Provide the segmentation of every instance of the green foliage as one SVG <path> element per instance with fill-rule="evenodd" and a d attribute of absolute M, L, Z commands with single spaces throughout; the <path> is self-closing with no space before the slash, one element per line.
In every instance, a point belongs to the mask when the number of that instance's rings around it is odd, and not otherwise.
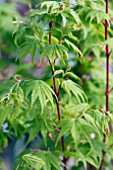
<path fill-rule="evenodd" d="M 48 58 L 52 64 L 53 64 L 56 57 L 57 55 L 61 60 L 63 62 L 64 62 L 64 58 L 66 58 L 67 59 L 69 55 L 68 54 L 68 49 L 64 46 L 60 44 L 56 45 L 58 44 L 52 44 L 45 46 L 41 54 L 41 59 L 42 61 L 44 57 L 47 56 L 48 56 Z"/>
<path fill-rule="evenodd" d="M 83 91 L 82 91 L 78 85 L 71 80 L 67 80 L 62 83 L 62 87 L 69 95 L 71 98 L 71 93 L 76 97 L 79 103 L 82 101 L 83 102 L 85 102 L 86 98 L 86 97 Z"/>
<path fill-rule="evenodd" d="M 12 34 L 15 43 L 18 49 L 18 54 L 15 58 L 23 64 L 17 74 L 11 77 L 7 83 L 1 81 L 0 90 L 0 111 L 1 115 L 0 124 L 0 150 L 1 150 L 8 145 L 8 139 L 16 136 L 17 140 L 27 134 L 28 136 L 25 146 L 34 141 L 37 136 L 42 140 L 45 146 L 43 146 L 45 151 L 41 150 L 26 150 L 19 155 L 15 161 L 14 170 L 35 170 L 61 170 L 65 165 L 64 159 L 74 158 L 76 162 L 75 168 L 78 168 L 81 161 L 85 169 L 87 168 L 87 164 L 90 164 L 98 170 L 102 159 L 102 151 L 106 152 L 106 157 L 109 163 L 113 158 L 112 149 L 108 149 L 112 146 L 112 133 L 110 136 L 110 130 L 109 125 L 113 120 L 112 112 L 113 100 L 110 101 L 110 112 L 105 112 L 104 110 L 105 101 L 104 97 L 105 85 L 105 70 L 101 65 L 105 63 L 104 58 L 102 61 L 101 56 L 105 56 L 104 51 L 104 47 L 107 43 L 112 51 L 112 41 L 113 32 L 112 24 L 109 30 L 109 40 L 104 40 L 103 28 L 104 20 L 108 21 L 109 25 L 111 24 L 111 11 L 109 15 L 105 13 L 105 4 L 104 0 L 82 0 L 77 0 L 75 5 L 68 0 L 64 1 L 43 1 L 38 3 L 35 8 L 31 9 L 24 18 L 17 17 L 13 17 L 13 21 L 15 28 Z M 31 58 L 33 63 L 37 62 L 38 57 L 40 62 L 33 65 L 36 71 L 37 70 L 46 66 L 45 76 L 38 79 L 32 75 L 28 76 L 28 78 L 24 78 L 25 72 L 23 74 L 24 66 L 27 71 L 31 66 L 25 66 L 23 60 L 29 55 Z M 31 8 L 33 2 L 23 1 Z M 103 141 L 103 136 L 106 135 L 107 141 L 105 144 Z M 0 17 L 3 13 L 2 9 L 0 6 Z M 112 80 L 110 80 L 110 86 L 112 90 Z M 8 82 L 8 86 L 5 91 L 3 86 L 7 86 Z M 63 156 L 63 161 L 58 157 Z M 112 158 L 108 157 L 111 152 Z M 113 95 L 111 94 L 111 100 Z"/>
<path fill-rule="evenodd" d="M 31 105 L 33 105 L 37 99 L 38 97 L 40 102 L 40 103 L 42 111 L 43 111 L 44 108 L 47 104 L 47 102 L 50 102 L 53 107 L 53 99 L 52 94 L 56 97 L 54 92 L 50 87 L 49 85 L 44 82 L 40 80 L 33 80 L 29 82 L 28 81 L 27 87 L 28 85 L 27 93 L 30 93 L 32 90 L 31 97 Z"/>
<path fill-rule="evenodd" d="M 72 42 L 71 43 L 71 39 L 76 40 L 76 38 L 70 33 L 68 37 L 66 34 L 66 32 L 63 33 L 61 29 L 58 28 L 57 30 L 52 28 L 52 30 L 51 30 L 53 34 L 57 31 L 57 35 L 53 36 L 52 39 L 52 41 L 56 44 L 48 44 L 48 40 L 49 34 L 47 29 L 45 33 L 44 30 L 45 29 L 41 26 L 41 22 L 37 24 L 37 22 L 32 20 L 33 16 L 35 18 L 37 16 L 46 17 L 44 18 L 48 17 L 49 21 L 54 20 L 52 21 L 57 21 L 57 18 L 63 17 L 63 23 L 60 25 L 69 26 L 65 24 L 67 23 L 68 19 L 73 20 L 71 21 L 76 20 L 77 24 L 80 24 L 80 20 L 76 12 L 72 9 L 70 9 L 70 3 L 64 2 L 66 1 L 62 2 L 51 1 L 49 2 L 42 2 L 40 5 L 40 9 L 32 10 L 28 13 L 28 15 L 29 21 L 19 21 L 19 20 L 15 18 L 14 20 L 14 24 L 16 24 L 15 30 L 14 30 L 13 34 L 15 41 L 16 45 L 20 46 L 19 47 L 19 54 L 21 54 L 21 59 L 25 58 L 25 56 L 30 53 L 33 61 L 36 56 L 37 52 L 41 52 L 41 59 L 44 60 L 42 59 L 46 56 L 48 56 L 51 63 L 53 63 L 55 58 L 58 57 L 59 57 L 62 62 L 64 62 L 64 59 L 67 59 L 69 55 L 69 51 L 68 50 L 67 45 L 71 47 L 73 50 L 81 55 L 83 55 L 82 54 L 78 47 Z M 18 42 L 21 37 L 22 37 L 24 32 L 26 32 L 25 42 L 20 45 L 19 44 Z M 59 44 L 60 39 L 61 40 L 64 39 L 65 44 Z M 60 37 L 61 36 L 59 40 L 59 33 L 61 34 Z M 29 32 L 26 30 L 29 29 Z M 65 28 L 64 32 L 66 30 Z M 70 39 L 68 38 L 69 36 L 70 38 Z M 27 50 L 30 49 L 30 51 Z M 43 47 L 43 52 L 42 50 Z M 45 8 L 46 6 L 46 10 Z"/>
<path fill-rule="evenodd" d="M 16 161 L 16 165 L 14 169 L 14 170 L 18 170 L 24 168 L 22 167 L 29 169 L 34 168 L 32 169 L 41 170 L 39 169 L 47 170 L 51 170 L 53 168 L 56 170 L 60 170 L 60 168 L 61 170 L 60 165 L 64 165 L 63 164 L 59 158 L 55 155 L 49 151 L 43 151 L 37 150 L 31 151 L 33 150 L 28 150 L 22 153 L 18 156 Z"/>

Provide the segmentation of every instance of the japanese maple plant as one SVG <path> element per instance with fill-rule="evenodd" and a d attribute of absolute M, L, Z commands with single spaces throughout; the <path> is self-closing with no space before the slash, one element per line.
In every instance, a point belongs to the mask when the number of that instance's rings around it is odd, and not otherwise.
<path fill-rule="evenodd" d="M 15 134 L 19 137 L 28 134 L 28 139 L 25 145 L 26 146 L 40 134 L 45 146 L 43 150 L 39 149 L 27 149 L 18 156 L 15 162 L 14 169 L 19 170 L 35 169 L 38 170 L 62 170 L 60 169 L 68 170 L 68 165 L 70 158 L 74 158 L 75 162 L 73 166 L 74 169 L 78 169 L 79 167 L 87 169 L 89 165 L 93 168 L 101 170 L 104 168 L 104 157 L 110 162 L 113 156 L 108 159 L 111 148 L 112 151 L 112 142 L 111 144 L 112 134 L 111 128 L 112 122 L 112 115 L 109 109 L 109 94 L 111 94 L 109 76 L 109 66 L 110 68 L 109 58 L 112 53 L 108 46 L 112 47 L 111 45 L 113 41 L 112 38 L 108 39 L 109 30 L 111 22 L 112 11 L 109 9 L 110 13 L 108 15 L 108 0 L 106 0 L 106 4 L 103 0 L 77 0 L 74 4 L 67 0 L 63 1 L 46 1 L 38 3 L 35 9 L 31 9 L 22 20 L 14 19 L 15 29 L 13 33 L 14 40 L 18 48 L 18 56 L 21 61 L 22 62 L 26 55 L 30 54 L 33 66 L 40 65 L 40 67 L 45 60 L 48 71 L 48 75 L 42 79 L 33 79 L 21 77 L 19 74 L 12 77 L 14 83 L 8 95 L 1 100 L 1 110 L 7 110 L 9 114 L 5 113 L 4 121 L 8 121 Z M 91 52 L 97 54 L 95 50 L 100 51 L 100 55 L 106 55 L 107 61 L 106 70 L 107 74 L 106 83 L 106 109 L 102 108 L 97 109 L 89 105 L 88 99 L 82 88 L 83 83 L 79 76 L 73 73 L 69 62 L 73 57 L 80 61 L 83 66 L 86 58 Z M 94 34 L 94 35 L 99 37 L 94 40 L 91 33 L 88 36 L 86 29 L 90 29 L 92 33 L 96 27 L 103 29 L 103 33 L 98 35 Z M 86 46 L 84 45 L 88 38 L 90 38 L 90 42 Z M 38 65 L 36 62 L 37 55 L 39 58 Z M 104 38 L 104 26 L 105 28 L 105 40 Z"/>

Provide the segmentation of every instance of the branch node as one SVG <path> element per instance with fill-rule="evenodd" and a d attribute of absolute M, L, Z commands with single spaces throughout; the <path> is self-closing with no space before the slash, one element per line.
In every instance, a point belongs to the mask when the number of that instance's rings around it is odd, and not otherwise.
<path fill-rule="evenodd" d="M 109 27 L 109 22 L 107 20 L 104 24 L 105 27 Z"/>
<path fill-rule="evenodd" d="M 113 90 L 113 86 L 110 90 L 105 92 L 105 96 L 106 94 L 108 97 Z"/>
<path fill-rule="evenodd" d="M 105 94 L 107 96 L 111 95 L 110 94 L 110 91 L 106 91 Z"/>

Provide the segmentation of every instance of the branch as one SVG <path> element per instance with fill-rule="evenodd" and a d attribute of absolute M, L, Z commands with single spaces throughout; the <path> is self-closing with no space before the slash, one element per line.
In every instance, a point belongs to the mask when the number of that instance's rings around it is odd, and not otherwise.
<path fill-rule="evenodd" d="M 50 61 L 49 62 L 51 66 L 52 75 L 53 79 L 54 91 L 57 97 L 59 96 L 60 90 L 60 88 L 57 93 L 56 83 L 56 79 L 54 75 L 55 71 L 53 66 L 52 65 Z M 60 122 L 62 119 L 60 108 L 59 101 L 55 98 L 57 108 L 58 118 Z M 54 21 L 53 19 L 50 23 L 49 21 L 49 26 L 50 30 L 49 35 L 49 44 L 52 44 L 52 35 L 51 31 Z M 62 150 L 65 151 L 65 145 L 64 136 L 61 137 Z M 64 156 L 63 158 L 63 161 L 62 162 L 66 165 L 67 160 Z M 67 170 L 66 166 L 64 166 L 64 170 Z M 55 60 L 54 63 L 55 65 Z"/>

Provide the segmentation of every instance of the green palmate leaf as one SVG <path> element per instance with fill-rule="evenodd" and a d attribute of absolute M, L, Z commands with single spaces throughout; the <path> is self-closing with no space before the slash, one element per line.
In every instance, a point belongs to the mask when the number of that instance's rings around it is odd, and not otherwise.
<path fill-rule="evenodd" d="M 46 7 L 47 8 L 47 12 L 51 13 L 55 13 L 57 9 L 58 10 L 60 8 L 60 4 L 58 2 L 54 1 L 49 1 L 47 2 L 42 2 L 41 4 L 41 8 Z"/>
<path fill-rule="evenodd" d="M 97 1 L 99 0 L 76 0 L 79 5 L 84 6 L 92 6 L 90 7 L 94 8 L 100 4 L 101 5 L 105 5 L 105 1 L 103 0 Z"/>
<path fill-rule="evenodd" d="M 93 10 L 89 11 L 86 17 L 86 19 L 90 18 L 90 22 L 92 22 L 92 20 L 96 19 L 98 24 L 103 20 L 107 20 L 109 23 L 110 19 L 109 15 L 104 12 L 103 10 L 99 9 L 97 10 Z"/>
<path fill-rule="evenodd" d="M 64 108 L 64 111 L 65 117 L 71 117 L 69 116 L 76 118 L 78 118 L 84 116 L 84 112 L 85 114 L 87 110 L 88 111 L 90 107 L 89 104 L 85 103 L 75 104 L 75 102 L 72 103 L 70 100 L 69 104 L 66 104 Z"/>
<path fill-rule="evenodd" d="M 78 9 L 79 16 L 80 15 L 85 13 L 86 14 L 92 9 L 89 7 L 85 7 Z"/>
<path fill-rule="evenodd" d="M 21 45 L 18 51 L 18 55 L 22 56 L 21 57 L 21 60 L 23 60 L 29 53 L 31 56 L 33 62 L 36 55 L 37 50 L 40 50 L 42 46 L 39 40 L 34 36 L 27 36 L 28 41 Z"/>
<path fill-rule="evenodd" d="M 55 94 L 53 90 L 52 90 L 48 84 L 43 81 L 39 80 L 32 80 L 28 82 L 28 93 L 32 92 L 31 93 L 31 104 L 33 105 L 37 99 L 39 99 L 42 111 L 43 113 L 44 108 L 47 104 L 48 100 L 50 102 L 53 107 L 53 98 L 52 93 L 55 97 Z"/>
<path fill-rule="evenodd" d="M 81 57 L 82 55 L 82 53 L 77 46 L 73 43 L 66 39 L 65 40 L 65 41 L 69 47 L 70 46 L 73 50 L 73 51 L 79 53 Z"/>
<path fill-rule="evenodd" d="M 80 19 L 77 13 L 72 9 L 66 8 L 68 9 L 66 9 L 62 11 L 61 10 L 61 15 L 64 21 L 64 17 L 68 18 L 72 20 L 75 20 L 79 25 L 81 23 Z"/>
<path fill-rule="evenodd" d="M 25 23 L 23 22 L 17 23 L 16 28 L 13 33 L 14 39 L 15 44 L 18 46 L 18 54 L 20 57 L 22 61 L 27 55 L 28 54 L 30 54 L 32 58 L 32 61 L 34 61 L 34 57 L 35 57 L 38 50 L 39 52 L 41 48 L 42 50 L 42 45 L 41 41 L 43 37 L 43 30 L 41 26 L 41 25 L 34 21 L 33 21 L 29 24 L 30 23 Z M 21 40 L 23 34 L 24 37 L 24 34 L 27 29 L 29 29 L 32 33 L 31 35 L 27 35 L 26 34 L 24 43 L 21 43 L 21 45 L 19 45 L 18 40 Z"/>
<path fill-rule="evenodd" d="M 91 115 L 87 114 L 84 114 L 85 118 L 85 120 L 86 118 L 88 122 L 92 123 L 94 127 L 98 129 L 97 131 L 99 135 L 103 135 L 103 133 L 107 133 L 105 131 L 106 128 L 109 133 L 109 125 L 108 127 L 109 122 L 109 118 L 107 117 L 106 117 L 105 113 L 101 112 L 98 110 L 92 110 L 94 111 L 89 114 Z"/>
<path fill-rule="evenodd" d="M 69 0 L 67 3 L 67 1 L 61 2 L 52 1 L 48 1 L 46 2 L 42 2 L 40 5 L 40 7 L 42 10 L 33 11 L 30 12 L 30 14 L 31 16 L 36 15 L 40 15 L 47 14 L 45 15 L 49 14 L 48 15 L 50 14 L 54 14 L 56 17 L 59 16 L 59 13 L 62 17 L 63 21 L 63 25 L 65 25 L 67 21 L 67 19 L 75 20 L 79 25 L 81 22 L 79 17 L 77 13 L 72 9 L 70 9 L 71 2 L 70 4 Z M 43 11 L 44 8 L 45 9 L 46 7 L 46 11 Z"/>
<path fill-rule="evenodd" d="M 82 162 L 83 162 L 85 169 L 87 166 L 87 162 L 94 166 L 94 167 L 98 169 L 100 165 L 100 159 L 101 159 L 100 155 L 96 153 L 96 151 L 91 149 L 90 145 L 88 143 L 84 143 L 79 145 L 77 154 L 78 160 L 80 157 Z M 100 153 L 99 151 L 98 153 Z"/>
<path fill-rule="evenodd" d="M 43 27 L 41 26 L 42 25 L 36 22 L 31 22 L 30 24 L 30 28 L 31 28 L 35 36 L 35 38 L 40 39 L 38 40 L 42 40 L 43 36 Z"/>
<path fill-rule="evenodd" d="M 51 165 L 57 170 L 61 170 L 61 166 L 59 165 L 63 165 L 63 164 L 59 158 L 55 155 L 54 154 L 49 152 L 48 154 L 48 158 Z M 58 165 L 58 163 L 59 163 L 59 164 Z"/>
<path fill-rule="evenodd" d="M 101 141 L 94 139 L 92 141 L 92 146 L 93 146 L 90 150 L 90 151 L 86 157 L 82 159 L 84 159 L 87 163 L 88 162 L 98 169 L 99 168 L 102 157 L 102 151 L 103 149 L 106 153 L 107 152 L 107 148 L 105 143 Z"/>
<path fill-rule="evenodd" d="M 94 167 L 99 168 L 100 164 L 100 161 L 98 155 L 97 157 L 94 155 L 91 156 L 86 158 L 85 157 L 85 161 L 89 163 L 94 166 Z"/>
<path fill-rule="evenodd" d="M 68 53 L 68 49 L 64 46 L 60 44 L 48 44 L 50 45 L 46 45 L 43 50 L 40 57 L 41 57 L 41 60 L 45 59 L 43 58 L 47 56 L 51 63 L 54 63 L 55 58 L 58 57 L 64 64 L 64 59 L 67 58 L 68 58 L 69 54 Z"/>
<path fill-rule="evenodd" d="M 26 167 L 26 169 L 29 169 L 34 168 L 36 170 L 40 170 L 45 164 L 44 160 L 39 157 L 35 155 L 30 151 L 27 152 L 29 153 L 24 154 L 26 153 L 21 154 L 17 157 L 17 161 L 15 166 L 14 169 L 15 170 L 20 170 L 20 166 L 22 168 Z"/>
<path fill-rule="evenodd" d="M 30 154 L 25 154 L 23 157 L 23 161 L 25 161 L 27 165 L 29 165 L 37 170 L 40 170 L 45 164 L 45 162 L 39 157 L 29 153 Z"/>
<path fill-rule="evenodd" d="M 84 102 L 88 99 L 87 98 L 85 94 L 78 84 L 77 84 L 71 80 L 66 80 L 62 83 L 62 87 L 69 95 L 70 96 L 73 94 L 75 96 L 79 103 Z"/>
<path fill-rule="evenodd" d="M 71 118 L 62 120 L 58 125 L 58 127 L 61 127 L 61 130 L 56 141 L 56 145 L 63 135 L 67 135 L 71 132 L 72 137 L 74 141 L 76 148 L 79 143 L 80 136 L 82 135 L 83 138 L 88 141 L 88 142 L 91 146 L 93 149 L 92 139 L 90 137 L 90 133 L 92 133 L 92 132 L 97 134 L 98 132 L 97 133 L 97 128 L 94 127 L 91 123 L 84 119 L 79 117 L 80 118 L 75 119 L 77 118 Z"/>
<path fill-rule="evenodd" d="M 23 168 L 23 167 L 25 168 L 26 166 L 26 169 L 31 170 L 33 168 L 35 170 L 39 170 L 43 169 L 44 170 L 51 170 L 51 168 L 54 168 L 54 170 L 61 170 L 61 166 L 63 166 L 63 164 L 59 158 L 54 154 L 49 151 L 45 151 L 35 150 L 34 151 L 28 150 L 28 151 L 26 154 L 25 151 L 17 157 L 17 159 L 14 170 L 20 170 L 19 167 Z"/>

